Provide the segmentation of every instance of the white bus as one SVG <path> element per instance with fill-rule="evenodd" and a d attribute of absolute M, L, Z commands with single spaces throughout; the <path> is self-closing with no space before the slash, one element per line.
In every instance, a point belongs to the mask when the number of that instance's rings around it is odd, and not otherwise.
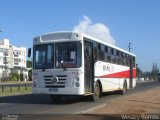
<path fill-rule="evenodd" d="M 49 94 L 53 100 L 58 100 L 64 95 L 92 95 L 95 100 L 101 97 L 103 92 L 113 91 L 118 90 L 122 92 L 120 93 L 126 94 L 128 89 L 136 87 L 136 76 L 135 59 L 135 55 L 131 53 L 119 48 L 109 44 L 103 41 L 82 33 L 70 32 L 56 32 L 54 33 L 50 33 L 38 36 L 33 39 L 33 68 L 32 75 L 33 85 L 32 92 L 35 94 Z"/>

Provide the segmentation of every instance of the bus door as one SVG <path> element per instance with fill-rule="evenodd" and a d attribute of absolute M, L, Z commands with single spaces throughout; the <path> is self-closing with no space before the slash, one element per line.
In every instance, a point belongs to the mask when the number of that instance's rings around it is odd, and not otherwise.
<path fill-rule="evenodd" d="M 130 71 L 130 75 L 129 78 L 130 76 L 129 81 L 129 88 L 133 88 L 133 60 L 131 56 L 129 59 L 129 65 L 130 69 L 129 67 Z"/>
<path fill-rule="evenodd" d="M 93 44 L 89 42 L 87 42 L 85 40 L 84 45 L 84 66 L 85 74 L 84 78 L 85 92 L 87 93 L 89 92 L 90 94 L 93 90 L 92 91 L 93 86 L 93 82 L 94 78 L 93 73 L 93 66 L 94 68 L 93 63 Z"/>

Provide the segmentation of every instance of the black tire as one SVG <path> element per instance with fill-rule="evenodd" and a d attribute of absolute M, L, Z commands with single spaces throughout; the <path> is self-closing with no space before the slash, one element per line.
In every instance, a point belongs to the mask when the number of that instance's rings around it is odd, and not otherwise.
<path fill-rule="evenodd" d="M 127 93 L 127 82 L 125 81 L 123 85 L 123 89 L 121 90 L 121 94 L 126 95 Z"/>
<path fill-rule="evenodd" d="M 93 100 L 95 101 L 99 99 L 101 94 L 100 85 L 97 81 L 94 87 L 94 89 Z"/>

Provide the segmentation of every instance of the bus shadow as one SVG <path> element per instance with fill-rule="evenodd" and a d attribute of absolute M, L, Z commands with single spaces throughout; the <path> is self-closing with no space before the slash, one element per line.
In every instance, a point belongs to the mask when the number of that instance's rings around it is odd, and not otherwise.
<path fill-rule="evenodd" d="M 0 103 L 16 103 L 31 104 L 51 104 L 51 100 L 50 100 L 48 95 L 42 95 L 30 94 L 26 94 L 24 95 L 20 95 L 6 96 L 0 97 Z"/>
<path fill-rule="evenodd" d="M 6 96 L 0 97 L 0 103 L 12 103 L 27 104 L 71 104 L 75 103 L 80 102 L 88 101 L 89 98 L 88 97 L 76 96 L 66 96 L 62 97 L 59 101 L 52 101 L 49 95 L 41 94 L 24 94 L 26 95 L 22 95 Z"/>
<path fill-rule="evenodd" d="M 62 96 L 62 97 L 59 101 L 55 101 L 51 99 L 49 95 L 43 94 L 24 94 L 26 95 L 22 95 L 6 96 L 0 97 L 0 103 L 13 103 L 28 104 L 60 104 L 58 105 L 63 104 L 71 104 L 79 102 L 94 102 L 93 97 L 91 96 Z M 103 97 L 101 98 L 111 97 L 116 94 L 119 95 L 119 93 L 113 92 L 106 92 L 108 93 L 103 93 Z"/>
<path fill-rule="evenodd" d="M 121 94 L 117 91 L 110 91 L 112 92 L 107 92 L 102 94 L 102 98 L 100 98 L 97 100 L 95 102 L 92 95 L 88 96 L 64 96 L 58 101 L 52 101 L 52 104 L 71 104 L 81 102 L 93 102 L 97 103 L 104 99 L 108 98 L 112 98 L 114 96 L 122 96 L 122 94 Z"/>

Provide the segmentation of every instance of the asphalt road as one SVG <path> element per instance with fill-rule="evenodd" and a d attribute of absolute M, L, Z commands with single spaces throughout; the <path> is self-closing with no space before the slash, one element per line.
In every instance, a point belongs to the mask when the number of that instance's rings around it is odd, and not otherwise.
<path fill-rule="evenodd" d="M 48 115 L 52 114 L 56 115 L 69 114 L 78 114 L 85 113 L 88 111 L 95 109 L 99 107 L 103 107 L 104 105 L 109 103 L 113 101 L 118 98 L 122 97 L 124 96 L 117 93 L 112 92 L 110 93 L 103 94 L 105 95 L 97 101 L 95 102 L 90 101 L 89 97 L 63 97 L 59 103 L 53 103 L 50 98 L 49 95 L 35 95 L 31 94 L 25 95 L 9 96 L 5 97 L 0 97 L 0 114 L 5 116 L 7 114 L 11 114 L 15 115 L 20 114 L 25 114 L 29 115 L 32 114 L 40 115 L 38 114 Z M 160 86 L 160 82 L 158 81 L 151 81 L 153 82 L 138 83 L 136 87 L 128 92 L 128 94 L 132 94 L 138 92 L 139 92 L 150 89 Z"/>

